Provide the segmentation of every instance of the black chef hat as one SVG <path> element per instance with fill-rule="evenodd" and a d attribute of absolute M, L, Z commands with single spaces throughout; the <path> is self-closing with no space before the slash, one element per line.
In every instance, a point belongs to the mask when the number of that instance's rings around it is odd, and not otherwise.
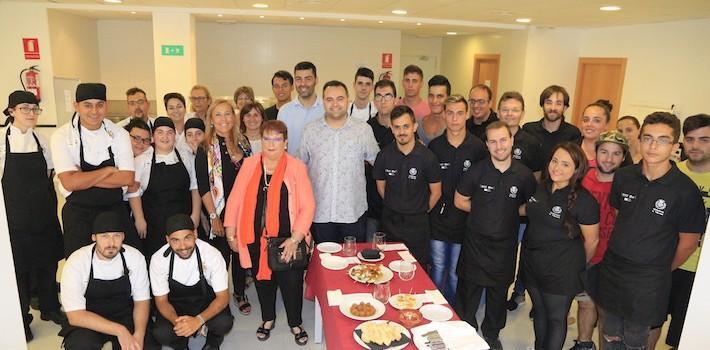
<path fill-rule="evenodd" d="M 191 230 L 191 231 L 195 229 L 194 224 L 190 216 L 186 214 L 175 214 L 168 218 L 166 222 L 166 235 L 169 235 L 175 232 L 183 230 Z"/>
<path fill-rule="evenodd" d="M 199 129 L 204 132 L 205 130 L 205 124 L 204 122 L 201 118 L 195 117 L 186 120 L 184 127 L 185 131 L 186 130 L 193 128 Z"/>
<path fill-rule="evenodd" d="M 92 234 L 97 234 L 111 232 L 125 232 L 125 221 L 122 216 L 118 213 L 114 211 L 106 211 L 97 215 L 93 223 L 92 230 Z"/>
<path fill-rule="evenodd" d="M 76 102 L 80 102 L 86 100 L 92 99 L 96 99 L 106 101 L 106 86 L 101 83 L 82 83 L 77 86 L 76 93 Z"/>
<path fill-rule="evenodd" d="M 160 127 L 166 126 L 171 128 L 171 129 L 175 130 L 175 126 L 173 121 L 170 118 L 162 116 L 155 119 L 153 123 L 153 132 L 159 128 Z"/>
<path fill-rule="evenodd" d="M 9 109 L 14 107 L 20 104 L 26 103 L 31 104 L 39 104 L 39 100 L 37 98 L 34 93 L 28 91 L 16 90 L 9 95 L 8 100 L 8 104 L 7 108 L 2 112 L 9 117 L 10 114 Z"/>

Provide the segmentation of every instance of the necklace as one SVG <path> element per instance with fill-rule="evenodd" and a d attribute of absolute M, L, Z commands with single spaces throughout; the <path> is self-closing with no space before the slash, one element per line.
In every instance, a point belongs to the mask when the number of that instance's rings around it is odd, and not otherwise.
<path fill-rule="evenodd" d="M 263 186 L 263 190 L 265 193 L 268 189 L 270 184 L 268 179 L 267 176 L 266 169 L 264 165 L 263 169 L 263 173 L 264 181 L 265 185 Z"/>

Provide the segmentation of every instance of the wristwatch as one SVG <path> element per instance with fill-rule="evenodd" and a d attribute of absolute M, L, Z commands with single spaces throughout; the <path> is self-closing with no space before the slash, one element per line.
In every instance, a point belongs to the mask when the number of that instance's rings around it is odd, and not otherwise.
<path fill-rule="evenodd" d="M 209 219 L 212 220 L 216 219 L 217 218 L 217 214 L 215 213 L 209 213 Z"/>

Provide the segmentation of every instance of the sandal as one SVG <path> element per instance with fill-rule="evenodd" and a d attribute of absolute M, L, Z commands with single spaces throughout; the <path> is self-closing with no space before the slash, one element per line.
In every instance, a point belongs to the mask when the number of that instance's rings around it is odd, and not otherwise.
<path fill-rule="evenodd" d="M 262 322 L 261 326 L 257 329 L 256 333 L 257 335 L 257 339 L 260 341 L 264 341 L 268 340 L 270 336 L 270 332 L 275 328 L 275 320 L 273 320 L 270 328 L 265 328 L 265 324 L 270 321 L 268 321 Z"/>
<path fill-rule="evenodd" d="M 292 327 L 291 331 L 294 336 L 294 340 L 299 346 L 303 346 L 307 344 L 308 340 L 308 335 L 304 329 L 302 325 L 297 327 L 300 331 L 298 333 L 294 333 L 293 329 Z"/>
<path fill-rule="evenodd" d="M 243 315 L 249 315 L 251 312 L 251 305 L 246 295 L 242 296 L 236 295 L 235 293 L 234 297 L 237 303 L 239 312 Z"/>

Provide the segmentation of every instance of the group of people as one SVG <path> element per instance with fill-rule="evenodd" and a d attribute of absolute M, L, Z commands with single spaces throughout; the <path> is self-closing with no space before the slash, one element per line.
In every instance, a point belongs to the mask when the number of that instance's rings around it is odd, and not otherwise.
<path fill-rule="evenodd" d="M 185 96 L 168 92 L 163 99 L 168 117 L 149 117 L 150 103 L 144 91 L 135 87 L 126 92 L 129 117 L 116 124 L 106 119 L 106 87 L 96 82 L 77 86 L 74 118 L 54 133 L 49 144 L 34 131 L 41 110 L 34 94 L 18 90 L 9 96 L 4 148 L 0 149 L 0 166 L 26 337 L 31 340 L 29 295 L 38 294 L 42 319 L 62 323 L 66 349 L 98 348 L 109 340 L 128 350 L 164 346 L 185 350 L 189 337 L 202 332 L 207 338 L 204 349 L 218 349 L 233 324 L 228 286 L 230 264 L 234 303 L 242 315 L 252 311 L 244 289 L 253 281 L 262 311 L 256 337 L 265 342 L 275 325 L 276 292 L 280 289 L 291 333 L 299 346 L 309 342 L 301 321 L 304 264 L 314 243 L 340 242 L 349 235 L 364 243 L 378 230 L 390 241 L 403 242 L 463 319 L 479 329 L 475 314 L 485 293 L 485 315 L 479 328 L 492 349 L 502 349 L 499 335 L 506 323 L 507 310 L 513 310 L 530 295 L 536 349 L 561 349 L 566 338 L 568 312 L 574 299 L 578 301 L 578 336 L 573 349 L 596 349 L 591 333 L 600 319 L 600 343 L 606 349 L 653 349 L 667 314 L 672 316 L 666 343 L 678 346 L 710 203 L 710 115 L 688 116 L 683 124 L 672 114 L 656 111 L 640 121 L 627 115 L 612 126 L 611 102 L 602 99 L 583 108 L 579 129 L 565 119 L 570 97 L 564 88 L 552 84 L 540 94 L 541 119 L 521 125 L 526 105 L 520 92 L 503 92 L 493 111 L 493 93 L 487 85 L 473 85 L 467 97 L 452 93 L 448 78 L 437 74 L 428 81 L 428 98 L 420 98 L 424 74 L 418 66 L 407 66 L 403 73 L 404 96 L 399 98 L 395 82 L 375 79 L 371 69 L 358 68 L 352 86 L 354 97 L 344 82 L 328 80 L 317 94 L 318 76 L 314 63 L 303 61 L 288 71 L 276 71 L 271 81 L 276 103 L 265 110 L 249 87 L 237 87 L 232 100 L 212 99 L 208 87 L 197 85 L 190 92 L 191 111 L 188 115 Z M 60 228 L 52 179 L 56 173 L 65 202 Z M 61 282 L 62 313 L 53 276 L 61 258 L 67 258 Z M 679 146 L 682 129 L 686 159 L 678 164 L 672 160 Z"/>

